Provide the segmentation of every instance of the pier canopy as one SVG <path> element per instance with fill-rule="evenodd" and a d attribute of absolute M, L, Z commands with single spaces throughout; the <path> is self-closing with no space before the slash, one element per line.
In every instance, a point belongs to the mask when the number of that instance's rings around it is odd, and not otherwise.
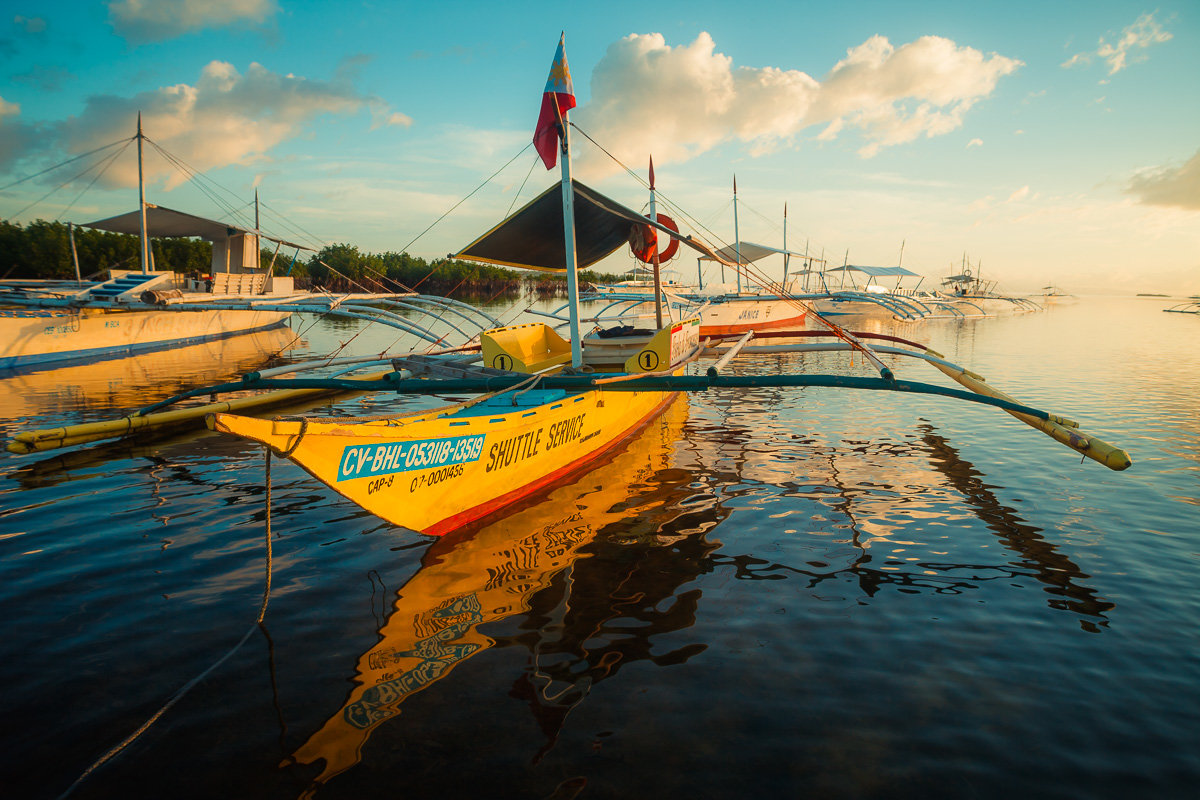
<path fill-rule="evenodd" d="M 292 248 L 309 250 L 313 248 L 287 241 L 255 229 L 246 228 L 147 203 L 145 207 L 146 219 L 146 232 L 148 236 L 169 238 L 196 237 L 212 242 L 223 242 L 239 235 L 251 235 Z M 136 235 L 141 234 L 141 219 L 138 210 L 81 225 L 85 227 L 112 232 Z"/>

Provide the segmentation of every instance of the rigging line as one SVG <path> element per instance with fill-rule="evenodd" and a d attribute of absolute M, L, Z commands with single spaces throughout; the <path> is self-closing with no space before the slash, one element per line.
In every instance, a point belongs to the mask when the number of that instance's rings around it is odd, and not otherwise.
<path fill-rule="evenodd" d="M 60 213 L 55 217 L 56 221 L 61 221 L 62 217 L 74 206 L 85 193 L 91 189 L 99 178 L 106 172 L 125 150 L 128 146 L 128 142 L 125 147 L 117 151 L 107 158 L 108 160 L 92 179 Z M 97 162 L 94 166 L 98 166 L 101 162 Z"/>
<path fill-rule="evenodd" d="M 92 155 L 101 151 L 115 146 L 123 142 L 127 144 L 134 140 L 135 136 L 115 141 L 46 168 L 42 170 L 8 184 L 4 186 L 0 186 L 0 191 L 4 191 L 32 179 L 47 173 L 78 160 Z"/>
<path fill-rule="evenodd" d="M 407 252 L 410 247 L 430 230 L 490 182 L 505 169 L 520 157 L 527 150 L 533 146 L 532 139 L 525 147 L 501 167 L 467 195 L 461 199 L 453 206 L 444 213 L 419 234 L 403 248 L 402 252 Z"/>
<path fill-rule="evenodd" d="M 168 162 L 185 175 L 191 183 L 213 202 L 217 207 L 244 227 L 252 227 L 252 225 L 244 220 L 231 202 L 219 196 L 213 189 L 219 189 L 232 197 L 238 197 L 229 190 L 199 173 L 180 159 L 164 149 L 151 140 L 147 139 L 150 143 Z M 212 185 L 207 187 L 203 181 Z"/>
<path fill-rule="evenodd" d="M 271 517 L 270 447 L 266 447 L 266 512 L 265 559 L 266 577 L 263 597 L 256 620 L 237 643 L 219 659 L 173 694 L 162 706 L 136 730 L 90 765 L 59 797 L 60 800 L 68 796 L 92 774 L 99 768 L 118 756 L 157 721 L 192 689 L 236 653 L 255 631 L 259 629 L 265 617 L 271 591 L 271 576 L 273 568 Z"/>
<path fill-rule="evenodd" d="M 506 213 L 505 218 L 511 215 L 512 211 L 519 199 L 527 182 L 540 159 L 540 156 L 532 160 L 530 168 L 525 177 Z"/>
<path fill-rule="evenodd" d="M 24 213 L 34 206 L 42 202 L 47 198 L 72 182 L 81 178 L 93 169 L 98 165 L 94 163 L 87 166 L 84 170 L 55 187 L 39 198 L 23 208 L 12 217 L 15 218 Z M 126 142 L 126 146 L 133 140 L 131 139 Z"/>
<path fill-rule="evenodd" d="M 171 153 L 148 137 L 144 137 L 158 152 L 166 158 L 178 169 L 186 174 L 198 187 L 203 189 L 201 182 L 207 182 L 213 188 L 225 193 L 236 202 L 242 202 L 243 198 L 193 167 L 182 160 L 182 158 Z M 231 201 L 218 199 L 214 192 L 205 192 L 219 205 L 229 213 L 237 216 Z"/>
<path fill-rule="evenodd" d="M 402 293 L 413 292 L 413 290 L 398 280 L 393 278 L 385 273 L 377 270 L 372 267 L 364 265 L 364 269 L 377 275 L 382 279 L 380 282 L 381 286 L 386 289 L 388 283 L 393 284 L 401 289 Z"/>
<path fill-rule="evenodd" d="M 283 229 L 291 232 L 295 238 L 309 245 L 313 245 L 313 250 L 318 251 L 328 245 L 329 241 L 318 236 L 301 227 L 266 203 L 260 201 L 260 208 L 266 217 L 270 218 Z"/>
<path fill-rule="evenodd" d="M 660 191 L 655 189 L 656 198 L 663 202 L 665 207 L 674 211 L 682 220 L 689 221 L 693 228 L 702 231 L 716 241 L 724 245 L 728 243 L 718 236 L 697 220 L 680 206 L 672 201 Z M 571 121 L 570 125 L 614 162 L 624 169 L 634 180 L 645 188 L 649 189 L 649 183 L 601 145 L 575 123 Z M 706 240 L 705 244 L 709 244 Z"/>

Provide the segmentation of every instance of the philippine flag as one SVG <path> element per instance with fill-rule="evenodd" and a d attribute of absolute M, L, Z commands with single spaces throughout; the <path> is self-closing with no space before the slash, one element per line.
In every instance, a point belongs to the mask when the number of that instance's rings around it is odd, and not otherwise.
<path fill-rule="evenodd" d="M 560 118 L 564 118 L 567 111 L 576 105 L 573 89 L 573 84 L 564 54 L 564 38 L 560 37 L 559 43 L 546 86 L 533 140 L 536 149 L 547 169 L 552 169 L 557 163 L 559 132 L 558 124 Z"/>

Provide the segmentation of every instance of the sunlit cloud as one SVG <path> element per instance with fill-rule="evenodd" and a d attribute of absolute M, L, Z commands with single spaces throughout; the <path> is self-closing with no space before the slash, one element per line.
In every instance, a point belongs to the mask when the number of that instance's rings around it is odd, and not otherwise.
<path fill-rule="evenodd" d="M 1173 167 L 1157 167 L 1141 171 L 1133 176 L 1127 185 L 1126 192 L 1136 197 L 1140 203 L 1151 205 L 1176 207 L 1191 210 L 1200 210 L 1200 150 L 1181 166 Z"/>
<path fill-rule="evenodd" d="M 983 145 L 983 140 L 979 138 L 973 138 L 968 142 L 966 146 L 967 148 L 978 147 Z"/>
<path fill-rule="evenodd" d="M 214 61 L 205 66 L 195 85 L 179 84 L 127 97 L 104 95 L 90 97 L 82 113 L 58 125 L 62 144 L 71 153 L 87 152 L 98 142 L 114 141 L 133 135 L 137 113 L 141 111 L 146 136 L 199 172 L 232 164 L 248 165 L 268 159 L 270 149 L 302 133 L 305 123 L 325 114 L 351 115 L 365 108 L 386 121 L 396 115 L 378 98 L 362 95 L 349 85 L 275 73 L 253 62 L 243 75 L 227 62 Z M 163 180 L 169 189 L 187 177 L 160 159 L 146 159 L 147 178 Z M 111 186 L 136 186 L 136 164 L 114 164 L 102 181 Z"/>
<path fill-rule="evenodd" d="M 752 157 L 793 145 L 804 130 L 820 126 L 817 141 L 832 141 L 852 132 L 867 142 L 858 151 L 863 158 L 876 155 L 881 149 L 958 130 L 968 109 L 995 90 L 998 80 L 1021 66 L 1022 62 L 994 54 L 988 55 L 941 37 L 927 36 L 897 47 L 879 35 L 852 49 L 820 81 L 801 71 L 772 67 L 756 68 L 735 66 L 730 58 L 718 52 L 711 36 L 702 32 L 692 43 L 670 47 L 661 34 L 632 34 L 611 45 L 591 74 L 591 100 L 574 114 L 577 122 L 626 163 L 639 163 L 652 153 L 657 163 L 683 162 L 732 139 L 746 144 Z M 586 150 L 580 166 L 584 172 L 609 172 Z"/>
<path fill-rule="evenodd" d="M 280 10 L 274 0 L 112 0 L 108 3 L 109 21 L 115 33 L 131 43 L 138 44 L 167 40 L 199 30 L 243 25 L 247 22 L 263 24 Z"/>
<path fill-rule="evenodd" d="M 1121 71 L 1134 61 L 1145 59 L 1144 55 L 1139 56 L 1139 51 L 1170 40 L 1174 36 L 1169 32 L 1165 31 L 1154 17 L 1154 13 L 1147 13 L 1142 15 L 1131 25 L 1126 28 L 1115 42 L 1109 43 L 1102 36 L 1096 51 L 1077 53 L 1060 66 L 1068 68 L 1081 64 L 1090 64 L 1094 56 L 1102 59 L 1108 64 L 1109 76 Z"/>

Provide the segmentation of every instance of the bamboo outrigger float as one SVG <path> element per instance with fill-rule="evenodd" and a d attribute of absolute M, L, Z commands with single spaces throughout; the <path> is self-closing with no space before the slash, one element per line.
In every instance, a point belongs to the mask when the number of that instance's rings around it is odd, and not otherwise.
<path fill-rule="evenodd" d="M 143 411 L 142 416 L 159 415 L 168 404 L 202 395 L 263 389 L 276 398 L 279 392 L 380 392 L 473 398 L 410 414 L 367 418 L 295 416 L 263 419 L 236 414 L 233 408 L 199 409 L 213 430 L 266 444 L 274 454 L 291 459 L 334 490 L 385 520 L 430 534 L 443 534 L 489 515 L 580 470 L 624 442 L 682 392 L 761 387 L 833 387 L 930 394 L 995 406 L 1110 469 L 1123 470 L 1132 464 L 1127 453 L 1079 430 L 1075 421 L 1022 404 L 920 343 L 881 334 L 852 333 L 812 313 L 822 330 L 758 331 L 702 338 L 697 317 L 671 322 L 651 332 L 630 327 L 582 331 L 575 268 L 593 264 L 634 238 L 644 245 L 646 230 L 664 233 L 703 253 L 719 258 L 712 248 L 643 216 L 571 179 L 568 112 L 575 102 L 560 40 L 534 140 L 549 169 L 561 152 L 562 181 L 460 252 L 457 257 L 567 272 L 570 337 L 565 339 L 541 322 L 484 330 L 477 345 L 393 359 L 389 371 L 365 377 L 280 377 L 278 372 L 251 373 L 239 381 L 189 392 Z M 877 377 L 808 374 L 740 375 L 726 372 L 738 357 L 752 353 L 846 351 L 858 354 L 879 373 Z M 84 426 L 18 435 L 8 449 L 26 452 L 118 434 L 130 418 L 103 430 Z M 880 356 L 900 356 L 924 359 L 964 389 L 898 379 Z M 563 237 L 545 236 L 545 219 L 562 213 Z M 751 341 L 787 338 L 783 344 L 755 344 Z M 701 373 L 699 358 L 717 358 Z"/>

